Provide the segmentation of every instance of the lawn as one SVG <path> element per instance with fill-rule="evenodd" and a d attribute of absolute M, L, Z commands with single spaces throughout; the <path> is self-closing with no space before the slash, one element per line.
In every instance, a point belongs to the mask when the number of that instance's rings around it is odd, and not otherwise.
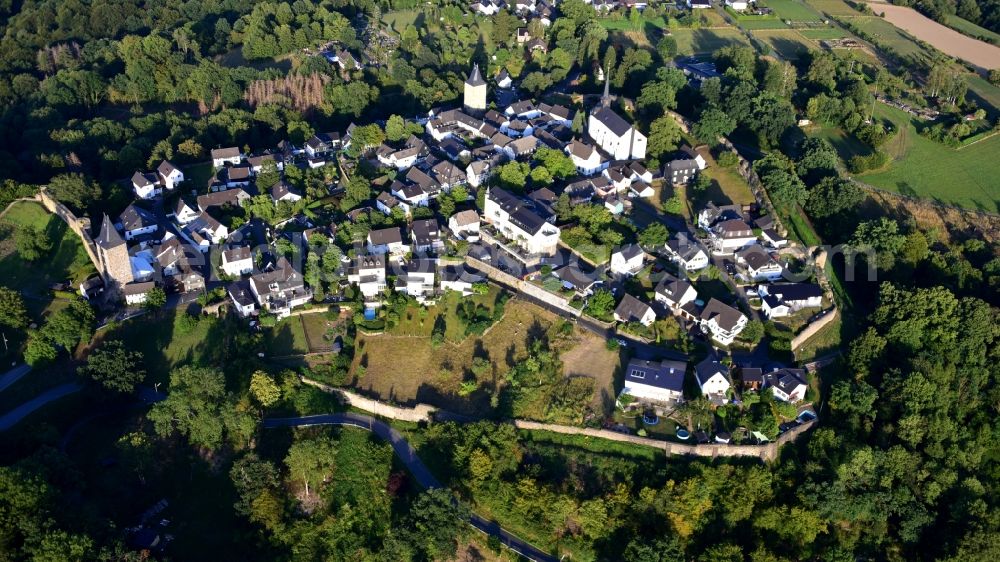
<path fill-rule="evenodd" d="M 899 133 L 887 143 L 885 149 L 893 158 L 893 162 L 887 170 L 863 174 L 860 179 L 869 184 L 905 195 L 932 199 L 938 202 L 995 213 L 1000 211 L 1000 158 L 1000 135 L 957 150 L 946 147 L 929 139 L 919 136 L 909 115 L 901 111 L 879 103 L 876 107 L 876 116 L 891 119 L 900 129 Z"/>
<path fill-rule="evenodd" d="M 641 17 L 638 26 L 628 18 L 599 18 L 598 22 L 601 26 L 610 31 L 640 31 L 647 30 L 651 28 L 660 29 L 665 29 L 667 26 L 662 16 L 650 17 L 652 18 Z"/>
<path fill-rule="evenodd" d="M 265 330 L 265 342 L 270 355 L 274 357 L 282 357 L 300 355 L 310 352 L 310 348 L 301 316 L 291 316 L 280 321 L 273 327 Z"/>
<path fill-rule="evenodd" d="M 738 29 L 676 29 L 672 33 L 678 43 L 678 53 L 682 55 L 710 54 L 723 47 L 736 44 L 749 46 L 749 41 Z"/>
<path fill-rule="evenodd" d="M 813 50 L 817 48 L 816 44 L 803 36 L 798 30 L 790 29 L 783 30 L 779 29 L 765 29 L 752 32 L 754 36 L 766 43 L 778 53 L 783 58 L 791 60 L 797 59 L 806 54 L 809 50 Z"/>
<path fill-rule="evenodd" d="M 229 325 L 226 321 L 213 317 L 203 317 L 191 327 L 181 321 L 182 313 L 170 310 L 161 312 L 159 317 L 142 316 L 119 325 L 113 330 L 99 332 L 95 337 L 96 341 L 108 338 L 123 340 L 128 348 L 143 352 L 150 383 L 167 382 L 171 369 L 185 364 L 204 365 L 218 365 L 222 362 L 225 351 L 225 337 L 227 330 L 236 329 L 236 325 Z"/>
<path fill-rule="evenodd" d="M 842 0 L 807 0 L 807 4 L 819 11 L 826 14 L 834 16 L 853 16 L 860 15 L 860 13 Z"/>
<path fill-rule="evenodd" d="M 973 99 L 982 107 L 992 114 L 991 117 L 995 119 L 1000 113 L 1000 88 L 991 84 L 979 75 L 971 73 L 967 75 L 967 82 L 969 86 L 969 91 L 967 94 L 967 98 Z"/>
<path fill-rule="evenodd" d="M 24 297 L 26 308 L 34 321 L 39 322 L 67 304 L 66 298 L 57 298 L 49 288 L 53 284 L 69 281 L 75 287 L 96 271 L 89 258 L 80 240 L 61 219 L 49 213 L 40 204 L 32 202 L 15 202 L 0 221 L 0 284 L 21 292 Z M 48 256 L 34 263 L 27 262 L 21 259 L 15 249 L 15 238 L 17 230 L 25 226 L 30 226 L 44 232 L 53 243 L 53 248 Z M 0 352 L 0 358 L 18 355 L 26 334 L 7 330 L 8 347 Z"/>
<path fill-rule="evenodd" d="M 773 29 L 787 29 L 788 25 L 782 20 L 774 17 L 742 17 L 738 19 L 740 26 L 748 30 Z"/>
<path fill-rule="evenodd" d="M 994 32 L 962 18 L 956 15 L 946 15 L 944 24 L 972 38 L 978 38 L 994 44 L 1000 44 L 1000 35 Z"/>
<path fill-rule="evenodd" d="M 793 22 L 822 21 L 821 15 L 806 4 L 799 0 L 764 0 L 761 5 L 771 8 L 779 18 Z"/>
<path fill-rule="evenodd" d="M 815 127 L 806 131 L 807 136 L 825 139 L 835 148 L 840 156 L 845 162 L 854 156 L 870 154 L 871 150 L 865 144 L 861 142 L 853 135 L 838 127 L 822 126 L 824 127 Z"/>
<path fill-rule="evenodd" d="M 183 168 L 185 178 L 195 190 L 201 193 L 206 191 L 209 180 L 214 176 L 214 168 L 211 161 L 190 165 Z"/>
<path fill-rule="evenodd" d="M 825 326 L 797 349 L 794 353 L 796 361 L 810 361 L 816 358 L 832 352 L 840 347 L 842 338 L 842 319 L 839 314 L 837 318 Z"/>
<path fill-rule="evenodd" d="M 736 204 L 744 205 L 754 203 L 755 199 L 747 183 L 739 173 L 736 167 L 720 167 L 711 157 L 704 173 L 713 180 L 711 187 L 701 196 L 705 199 L 704 204 L 711 200 L 717 203 Z M 700 208 L 704 205 L 697 205 L 696 208 Z"/>

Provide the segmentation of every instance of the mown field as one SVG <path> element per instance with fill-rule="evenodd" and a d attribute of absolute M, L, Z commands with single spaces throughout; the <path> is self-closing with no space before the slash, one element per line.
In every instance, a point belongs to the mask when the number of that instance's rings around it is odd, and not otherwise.
<path fill-rule="evenodd" d="M 731 45 L 749 45 L 747 38 L 738 30 L 734 28 L 727 29 L 679 29 L 672 32 L 677 42 L 679 55 L 710 54 L 723 47 Z"/>
<path fill-rule="evenodd" d="M 927 49 L 916 42 L 901 30 L 885 20 L 876 16 L 860 16 L 862 17 L 851 18 L 850 22 L 855 25 L 862 31 L 873 36 L 878 46 L 888 47 L 902 56 L 927 61 L 935 57 Z"/>
<path fill-rule="evenodd" d="M 767 29 L 763 30 L 757 30 L 752 32 L 754 36 L 767 44 L 772 48 L 783 58 L 793 60 L 800 58 L 811 50 L 817 49 L 818 45 L 814 42 L 804 37 L 798 30 L 790 29 Z"/>
<path fill-rule="evenodd" d="M 876 107 L 876 116 L 892 120 L 900 129 L 896 136 L 883 148 L 893 157 L 893 162 L 886 170 L 862 175 L 861 180 L 872 185 L 906 195 L 926 198 L 949 204 L 996 213 L 1000 211 L 1000 160 L 1000 136 L 994 136 L 988 139 L 960 149 L 951 149 L 919 135 L 909 115 L 896 109 L 878 103 Z"/>
<path fill-rule="evenodd" d="M 962 18 L 956 15 L 947 15 L 945 21 L 946 25 L 968 36 L 975 38 L 981 38 L 995 44 L 1000 44 L 1000 34 L 994 32 Z"/>
<path fill-rule="evenodd" d="M 821 12 L 833 16 L 851 16 L 861 14 L 842 0 L 807 0 L 806 3 Z"/>
<path fill-rule="evenodd" d="M 772 9 L 779 18 L 796 22 L 821 21 L 822 17 L 817 11 L 799 0 L 766 0 L 761 4 Z"/>

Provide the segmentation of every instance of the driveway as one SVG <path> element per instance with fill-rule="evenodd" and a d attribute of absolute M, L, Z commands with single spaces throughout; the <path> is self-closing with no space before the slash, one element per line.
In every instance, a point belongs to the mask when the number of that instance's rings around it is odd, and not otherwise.
<path fill-rule="evenodd" d="M 263 421 L 263 428 L 312 426 L 319 425 L 336 425 L 357 427 L 372 432 L 380 438 L 389 442 L 398 458 L 407 468 L 423 488 L 441 488 L 441 484 L 431 473 L 417 455 L 416 451 L 399 432 L 387 424 L 370 416 L 353 413 L 339 413 L 290 418 L 271 418 Z M 557 562 L 558 559 L 538 549 L 501 528 L 498 524 L 473 514 L 469 520 L 470 525 L 484 533 L 498 538 L 501 542 L 523 557 L 540 562 Z"/>

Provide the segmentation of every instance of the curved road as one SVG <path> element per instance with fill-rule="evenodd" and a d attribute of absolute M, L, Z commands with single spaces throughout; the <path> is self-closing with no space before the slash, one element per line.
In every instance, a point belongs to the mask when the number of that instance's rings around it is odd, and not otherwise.
<path fill-rule="evenodd" d="M 311 426 L 318 425 L 340 425 L 357 427 L 371 432 L 380 438 L 389 442 L 397 456 L 410 471 L 421 486 L 425 488 L 438 488 L 442 486 L 419 458 L 415 450 L 398 431 L 383 422 L 366 415 L 351 413 L 339 413 L 290 418 L 273 418 L 264 420 L 262 425 L 266 428 Z M 470 525 L 484 533 L 499 538 L 500 542 L 518 554 L 532 560 L 539 562 L 558 562 L 559 559 L 542 551 L 501 528 L 497 523 L 473 514 L 469 520 Z"/>
<path fill-rule="evenodd" d="M 77 383 L 68 383 L 52 388 L 8 412 L 0 417 L 0 431 L 6 430 L 13 426 L 36 410 L 49 403 L 70 394 L 77 392 L 83 388 L 81 384 Z"/>

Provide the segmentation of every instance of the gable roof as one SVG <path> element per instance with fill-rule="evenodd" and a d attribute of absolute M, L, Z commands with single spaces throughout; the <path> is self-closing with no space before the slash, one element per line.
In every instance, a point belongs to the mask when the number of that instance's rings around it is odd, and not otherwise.
<path fill-rule="evenodd" d="M 624 136 L 633 127 L 629 123 L 610 108 L 605 106 L 599 106 L 592 113 L 593 117 L 600 122 L 618 137 Z"/>
<path fill-rule="evenodd" d="M 714 298 L 712 298 L 702 312 L 700 318 L 704 321 L 709 321 L 713 319 L 720 328 L 727 331 L 734 329 L 740 318 L 744 316 L 740 311 Z"/>
<path fill-rule="evenodd" d="M 569 264 L 553 272 L 553 275 L 564 282 L 571 285 L 576 289 L 580 291 L 585 291 L 599 281 L 596 272 L 587 273 L 582 271 L 579 267 L 574 264 Z"/>
<path fill-rule="evenodd" d="M 120 215 L 118 221 L 126 232 L 157 225 L 158 221 L 155 215 L 151 212 L 131 202 L 123 211 Z"/>
<path fill-rule="evenodd" d="M 212 159 L 225 159 L 234 158 L 240 156 L 240 149 L 236 147 L 228 147 L 222 148 L 212 149 L 210 153 Z"/>
<path fill-rule="evenodd" d="M 620 255 L 626 262 L 636 258 L 637 257 L 644 255 L 644 252 L 638 244 L 629 244 L 620 247 L 612 256 L 616 255 Z"/>
<path fill-rule="evenodd" d="M 429 245 L 440 240 L 440 229 L 436 219 L 423 219 L 413 221 L 410 228 L 415 244 L 422 246 Z"/>
<path fill-rule="evenodd" d="M 176 166 L 167 160 L 163 160 L 157 167 L 157 172 L 164 177 L 169 176 L 173 172 L 179 170 Z"/>
<path fill-rule="evenodd" d="M 728 368 L 724 365 L 720 363 L 714 355 L 710 354 L 702 361 L 694 366 L 696 378 L 700 385 L 703 385 L 711 379 L 717 373 L 728 380 Z"/>
<path fill-rule="evenodd" d="M 679 302 L 683 296 L 693 285 L 685 279 L 680 279 L 666 273 L 655 289 L 655 293 L 659 294 L 674 302 Z"/>
<path fill-rule="evenodd" d="M 509 192 L 500 188 L 490 188 L 488 194 L 488 198 L 495 203 L 509 215 L 509 220 L 521 229 L 532 235 L 536 234 L 543 228 L 546 223 L 545 219 L 538 215 L 533 208 L 531 204 L 518 198 Z"/>
<path fill-rule="evenodd" d="M 393 244 L 396 243 L 402 243 L 402 235 L 400 229 L 397 227 L 392 227 L 388 228 L 369 231 L 368 238 L 371 244 L 376 246 Z"/>
<path fill-rule="evenodd" d="M 458 227 L 468 226 L 474 224 L 479 224 L 480 220 L 479 214 L 472 210 L 464 210 L 452 215 L 449 221 L 455 221 L 455 225 Z"/>
<path fill-rule="evenodd" d="M 646 304 L 629 294 L 625 294 L 622 300 L 615 309 L 615 315 L 626 323 L 635 321 L 639 321 L 651 310 L 650 306 Z"/>

